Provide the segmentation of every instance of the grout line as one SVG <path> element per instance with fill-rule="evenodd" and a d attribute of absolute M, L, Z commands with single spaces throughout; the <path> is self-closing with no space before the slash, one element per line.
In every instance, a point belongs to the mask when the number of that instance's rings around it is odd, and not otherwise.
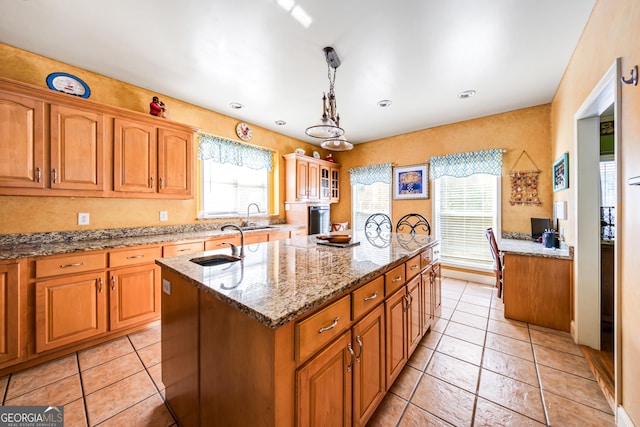
<path fill-rule="evenodd" d="M 546 425 L 551 426 L 547 411 L 544 393 L 541 380 L 538 364 L 537 357 L 531 335 L 531 330 L 527 322 L 527 330 L 529 334 L 530 342 L 531 347 L 534 361 L 534 365 L 538 381 L 539 390 L 541 398 L 542 407 Z"/>
<path fill-rule="evenodd" d="M 79 377 L 82 396 L 82 399 L 84 411 L 84 416 L 86 424 L 88 427 L 90 425 L 89 420 L 88 413 L 88 409 L 86 399 L 85 386 L 84 388 L 83 376 L 79 360 L 79 352 L 75 352 L 76 360 L 78 371 Z"/>

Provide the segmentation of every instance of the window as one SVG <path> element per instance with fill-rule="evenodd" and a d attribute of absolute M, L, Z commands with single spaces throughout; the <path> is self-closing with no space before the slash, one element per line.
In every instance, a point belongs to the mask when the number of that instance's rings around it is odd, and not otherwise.
<path fill-rule="evenodd" d="M 491 268 L 493 261 L 487 240 L 484 233 L 486 228 L 493 227 L 497 229 L 498 185 L 500 178 L 492 175 L 482 174 L 475 174 L 468 177 L 457 178 L 449 176 L 444 176 L 435 180 L 435 210 L 436 234 L 441 240 L 441 255 L 444 263 L 451 265 L 481 269 Z"/>
<path fill-rule="evenodd" d="M 493 261 L 487 240 L 484 233 L 487 227 L 493 227 L 496 235 L 500 236 L 499 217 L 501 176 L 502 172 L 502 150 L 496 149 L 476 152 L 456 154 L 431 158 L 431 177 L 434 181 L 434 212 L 436 236 L 441 240 L 441 255 L 443 264 L 452 266 L 482 270 L 488 270 L 492 268 Z"/>
<path fill-rule="evenodd" d="M 354 230 L 364 230 L 364 226 L 367 218 L 374 213 L 383 213 L 391 216 L 391 195 L 392 163 L 353 168 L 349 170 L 350 175 L 352 198 L 352 223 L 351 228 Z"/>
<path fill-rule="evenodd" d="M 600 195 L 600 199 L 601 240 L 615 240 L 616 210 L 616 166 L 612 156 L 601 156 L 600 167 L 600 182 L 601 188 Z"/>
<path fill-rule="evenodd" d="M 199 158 L 201 162 L 200 218 L 205 218 L 227 216 L 245 216 L 249 203 L 258 203 L 262 212 L 269 212 L 269 205 L 272 177 L 271 171 L 273 154 L 270 150 L 205 134 L 201 134 L 199 138 Z"/>

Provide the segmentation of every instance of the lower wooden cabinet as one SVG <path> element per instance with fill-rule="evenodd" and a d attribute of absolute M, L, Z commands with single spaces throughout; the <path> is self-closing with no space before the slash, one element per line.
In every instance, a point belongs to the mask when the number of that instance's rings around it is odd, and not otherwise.
<path fill-rule="evenodd" d="M 36 325 L 35 348 L 38 353 L 97 336 L 107 332 L 107 286 L 104 272 L 97 272 L 77 275 L 36 282 L 35 287 L 35 317 Z"/>
<path fill-rule="evenodd" d="M 297 426 L 302 427 L 321 426 L 347 426 L 351 424 L 352 396 L 352 374 L 354 359 L 354 353 L 351 341 L 351 331 L 348 331 L 337 339 L 328 347 L 312 359 L 309 363 L 299 370 L 296 376 L 297 390 Z"/>
<path fill-rule="evenodd" d="M 381 304 L 355 325 L 352 330 L 353 340 L 352 344 L 355 354 L 353 366 L 353 426 L 364 426 L 373 414 L 381 401 L 384 397 L 386 389 L 385 368 L 385 328 L 384 305 Z"/>
<path fill-rule="evenodd" d="M 26 357 L 26 294 L 23 280 L 25 265 L 25 261 L 12 261 L 8 262 L 0 262 L 0 367 L 6 366 L 23 361 Z"/>
<path fill-rule="evenodd" d="M 143 322 L 157 320 L 160 316 L 160 268 L 154 264 L 147 264 L 138 266 L 118 269 L 110 272 L 109 300 L 110 314 L 110 331 L 128 327 Z"/>

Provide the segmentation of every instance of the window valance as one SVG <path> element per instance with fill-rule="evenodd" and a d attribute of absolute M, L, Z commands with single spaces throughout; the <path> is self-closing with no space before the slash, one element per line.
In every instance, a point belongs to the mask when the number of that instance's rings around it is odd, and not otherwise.
<path fill-rule="evenodd" d="M 350 177 L 350 183 L 352 186 L 357 184 L 370 185 L 376 182 L 380 182 L 388 184 L 391 184 L 392 180 L 392 163 L 386 163 L 384 164 L 380 164 L 353 168 L 349 169 Z"/>
<path fill-rule="evenodd" d="M 273 154 L 272 150 L 250 145 L 204 133 L 200 133 L 198 137 L 198 160 L 212 160 L 218 163 L 229 163 L 238 166 L 245 166 L 254 169 L 266 169 L 271 172 L 273 168 Z"/>
<path fill-rule="evenodd" d="M 502 149 L 492 149 L 473 152 L 459 153 L 448 155 L 431 157 L 430 162 L 430 179 L 436 179 L 442 176 L 467 177 L 476 174 L 489 174 L 498 176 L 502 174 Z"/>

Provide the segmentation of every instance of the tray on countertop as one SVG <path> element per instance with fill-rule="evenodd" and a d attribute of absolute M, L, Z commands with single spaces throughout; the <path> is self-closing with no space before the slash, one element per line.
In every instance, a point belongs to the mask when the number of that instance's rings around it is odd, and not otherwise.
<path fill-rule="evenodd" d="M 348 247 L 360 245 L 360 241 L 354 241 L 343 243 L 331 242 L 323 240 L 318 240 L 317 243 L 318 245 L 322 245 L 335 247 L 346 248 Z"/>

